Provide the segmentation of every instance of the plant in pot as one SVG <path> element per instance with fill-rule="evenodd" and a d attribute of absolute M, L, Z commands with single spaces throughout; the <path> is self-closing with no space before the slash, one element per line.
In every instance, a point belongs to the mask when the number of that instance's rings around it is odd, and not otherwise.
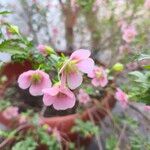
<path fill-rule="evenodd" d="M 91 139 L 91 137 L 98 134 L 99 129 L 97 125 L 111 110 L 115 104 L 116 101 L 114 95 L 116 88 L 113 75 L 117 76 L 117 72 L 123 71 L 123 67 L 120 63 L 115 65 L 110 69 L 106 69 L 105 67 L 94 64 L 94 60 L 90 57 L 91 53 L 89 50 L 81 49 L 75 51 L 69 56 L 62 53 L 58 53 L 49 46 L 40 44 L 36 47 L 26 38 L 21 35 L 18 28 L 15 26 L 4 22 L 3 27 L 8 30 L 11 35 L 8 39 L 3 38 L 0 47 L 1 51 L 11 53 L 11 57 L 12 59 L 10 63 L 3 64 L 0 73 L 1 80 L 0 85 L 1 100 L 0 121 L 7 129 L 7 131 L 1 133 L 2 139 L 2 143 L 0 144 L 0 148 L 11 148 L 14 150 L 20 149 L 21 146 L 23 150 L 24 146 L 34 149 L 52 149 L 73 148 L 74 144 L 84 144 Z M 117 89 L 116 98 L 120 100 L 125 106 L 127 102 L 127 97 L 125 93 L 119 89 Z"/>

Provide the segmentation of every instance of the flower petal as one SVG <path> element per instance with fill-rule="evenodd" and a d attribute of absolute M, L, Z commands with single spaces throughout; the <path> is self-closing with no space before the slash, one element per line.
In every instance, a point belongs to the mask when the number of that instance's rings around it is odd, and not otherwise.
<path fill-rule="evenodd" d="M 88 58 L 84 60 L 79 62 L 77 65 L 80 71 L 82 71 L 84 73 L 88 73 L 92 72 L 92 71 L 94 67 L 94 63 L 93 59 L 89 58 Z"/>
<path fill-rule="evenodd" d="M 99 80 L 97 78 L 93 78 L 92 80 L 92 84 L 96 87 L 98 87 L 100 84 Z"/>
<path fill-rule="evenodd" d="M 47 88 L 42 90 L 44 94 L 49 94 L 50 96 L 54 96 L 58 94 L 59 91 L 58 86 L 54 86 L 51 88 Z"/>
<path fill-rule="evenodd" d="M 75 51 L 71 54 L 70 59 L 74 59 L 83 60 L 88 58 L 91 54 L 92 53 L 88 50 L 80 49 Z"/>
<path fill-rule="evenodd" d="M 38 96 L 43 95 L 42 89 L 43 91 L 43 86 L 39 86 L 38 84 L 32 84 L 29 89 L 30 94 L 34 96 Z"/>
<path fill-rule="evenodd" d="M 55 97 L 51 96 L 50 95 L 46 93 L 47 94 L 44 94 L 43 98 L 43 102 L 45 106 L 49 106 L 52 105 L 55 99 Z"/>
<path fill-rule="evenodd" d="M 73 90 L 74 89 L 80 86 L 83 80 L 82 75 L 80 72 L 73 72 L 75 73 L 71 73 L 67 75 L 67 81 L 69 88 Z"/>
<path fill-rule="evenodd" d="M 100 83 L 101 87 L 105 87 L 107 85 L 108 81 L 107 76 L 105 76 L 100 79 Z"/>
<path fill-rule="evenodd" d="M 74 93 L 71 97 L 73 98 L 68 97 L 64 98 L 63 97 L 58 99 L 56 97 L 53 104 L 53 107 L 57 110 L 65 110 L 71 108 L 75 105 L 75 98 Z"/>
<path fill-rule="evenodd" d="M 30 85 L 31 84 L 30 75 L 32 75 L 33 71 L 28 71 L 23 73 L 19 76 L 18 80 L 18 84 L 21 89 L 27 89 Z"/>

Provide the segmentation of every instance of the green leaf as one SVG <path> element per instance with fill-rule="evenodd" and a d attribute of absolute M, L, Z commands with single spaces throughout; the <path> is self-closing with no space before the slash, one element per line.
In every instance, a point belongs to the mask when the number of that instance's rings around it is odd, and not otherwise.
<path fill-rule="evenodd" d="M 2 11 L 1 10 L 0 15 L 5 15 L 13 13 L 14 12 L 8 11 Z"/>
<path fill-rule="evenodd" d="M 141 54 L 139 58 L 137 59 L 140 61 L 146 59 L 150 59 L 150 55 L 146 54 Z"/>
<path fill-rule="evenodd" d="M 145 65 L 147 66 L 143 66 L 144 68 L 150 70 L 150 65 Z"/>
<path fill-rule="evenodd" d="M 1 43 L 0 46 L 0 52 L 6 52 L 12 54 L 21 54 L 26 52 L 22 50 L 24 50 L 24 49 L 22 45 L 18 45 L 21 44 L 22 41 L 19 39 L 9 39 L 11 40 L 6 40 Z"/>
<path fill-rule="evenodd" d="M 9 32 L 14 34 L 18 34 L 19 36 L 19 30 L 18 26 L 14 25 L 9 25 L 8 28 Z"/>
<path fill-rule="evenodd" d="M 134 76 L 138 78 L 134 81 L 139 82 L 145 82 L 147 78 L 146 77 L 144 74 L 138 71 L 132 71 L 134 72 L 130 72 L 129 75 L 133 75 Z"/>
<path fill-rule="evenodd" d="M 28 137 L 24 140 L 22 140 L 16 143 L 12 148 L 12 150 L 36 150 L 37 144 L 38 146 L 37 141 L 36 143 L 32 137 Z"/>
<path fill-rule="evenodd" d="M 99 128 L 98 126 L 97 126 L 93 123 L 89 121 L 87 121 L 85 122 L 79 119 L 78 118 L 75 122 L 76 124 L 72 129 L 71 131 L 74 133 L 74 132 L 76 133 L 80 133 L 80 135 L 84 136 L 82 137 L 94 136 L 100 133 Z"/>

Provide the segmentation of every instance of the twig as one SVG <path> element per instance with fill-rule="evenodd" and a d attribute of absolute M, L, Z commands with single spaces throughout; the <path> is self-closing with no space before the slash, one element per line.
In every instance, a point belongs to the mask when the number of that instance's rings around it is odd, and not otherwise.
<path fill-rule="evenodd" d="M 41 112 L 40 113 L 41 116 L 44 116 L 45 112 L 47 108 L 48 107 L 44 105 L 42 108 Z"/>
<path fill-rule="evenodd" d="M 99 150 L 103 150 L 102 144 L 100 139 L 99 139 L 98 135 L 96 135 L 97 145 L 98 143 Z M 89 115 L 90 119 L 91 120 L 93 124 L 95 124 L 94 121 L 94 119 L 91 113 L 89 112 L 91 111 L 87 111 Z"/>
<path fill-rule="evenodd" d="M 118 141 L 116 145 L 116 149 L 115 147 L 116 150 L 119 146 L 121 142 L 122 138 L 123 137 L 127 127 L 127 124 L 124 124 L 123 128 L 119 137 Z"/>

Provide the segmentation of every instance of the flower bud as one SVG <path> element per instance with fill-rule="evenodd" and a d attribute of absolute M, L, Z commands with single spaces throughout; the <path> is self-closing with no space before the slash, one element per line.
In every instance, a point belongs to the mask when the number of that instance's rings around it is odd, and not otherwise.
<path fill-rule="evenodd" d="M 18 26 L 12 25 L 11 24 L 8 28 L 8 32 L 12 34 L 19 34 L 19 30 Z"/>
<path fill-rule="evenodd" d="M 112 68 L 113 71 L 119 72 L 123 71 L 124 67 L 123 64 L 119 63 L 116 63 Z"/>
<path fill-rule="evenodd" d="M 45 46 L 45 48 L 46 52 L 50 54 L 54 53 L 54 49 L 49 46 Z"/>

